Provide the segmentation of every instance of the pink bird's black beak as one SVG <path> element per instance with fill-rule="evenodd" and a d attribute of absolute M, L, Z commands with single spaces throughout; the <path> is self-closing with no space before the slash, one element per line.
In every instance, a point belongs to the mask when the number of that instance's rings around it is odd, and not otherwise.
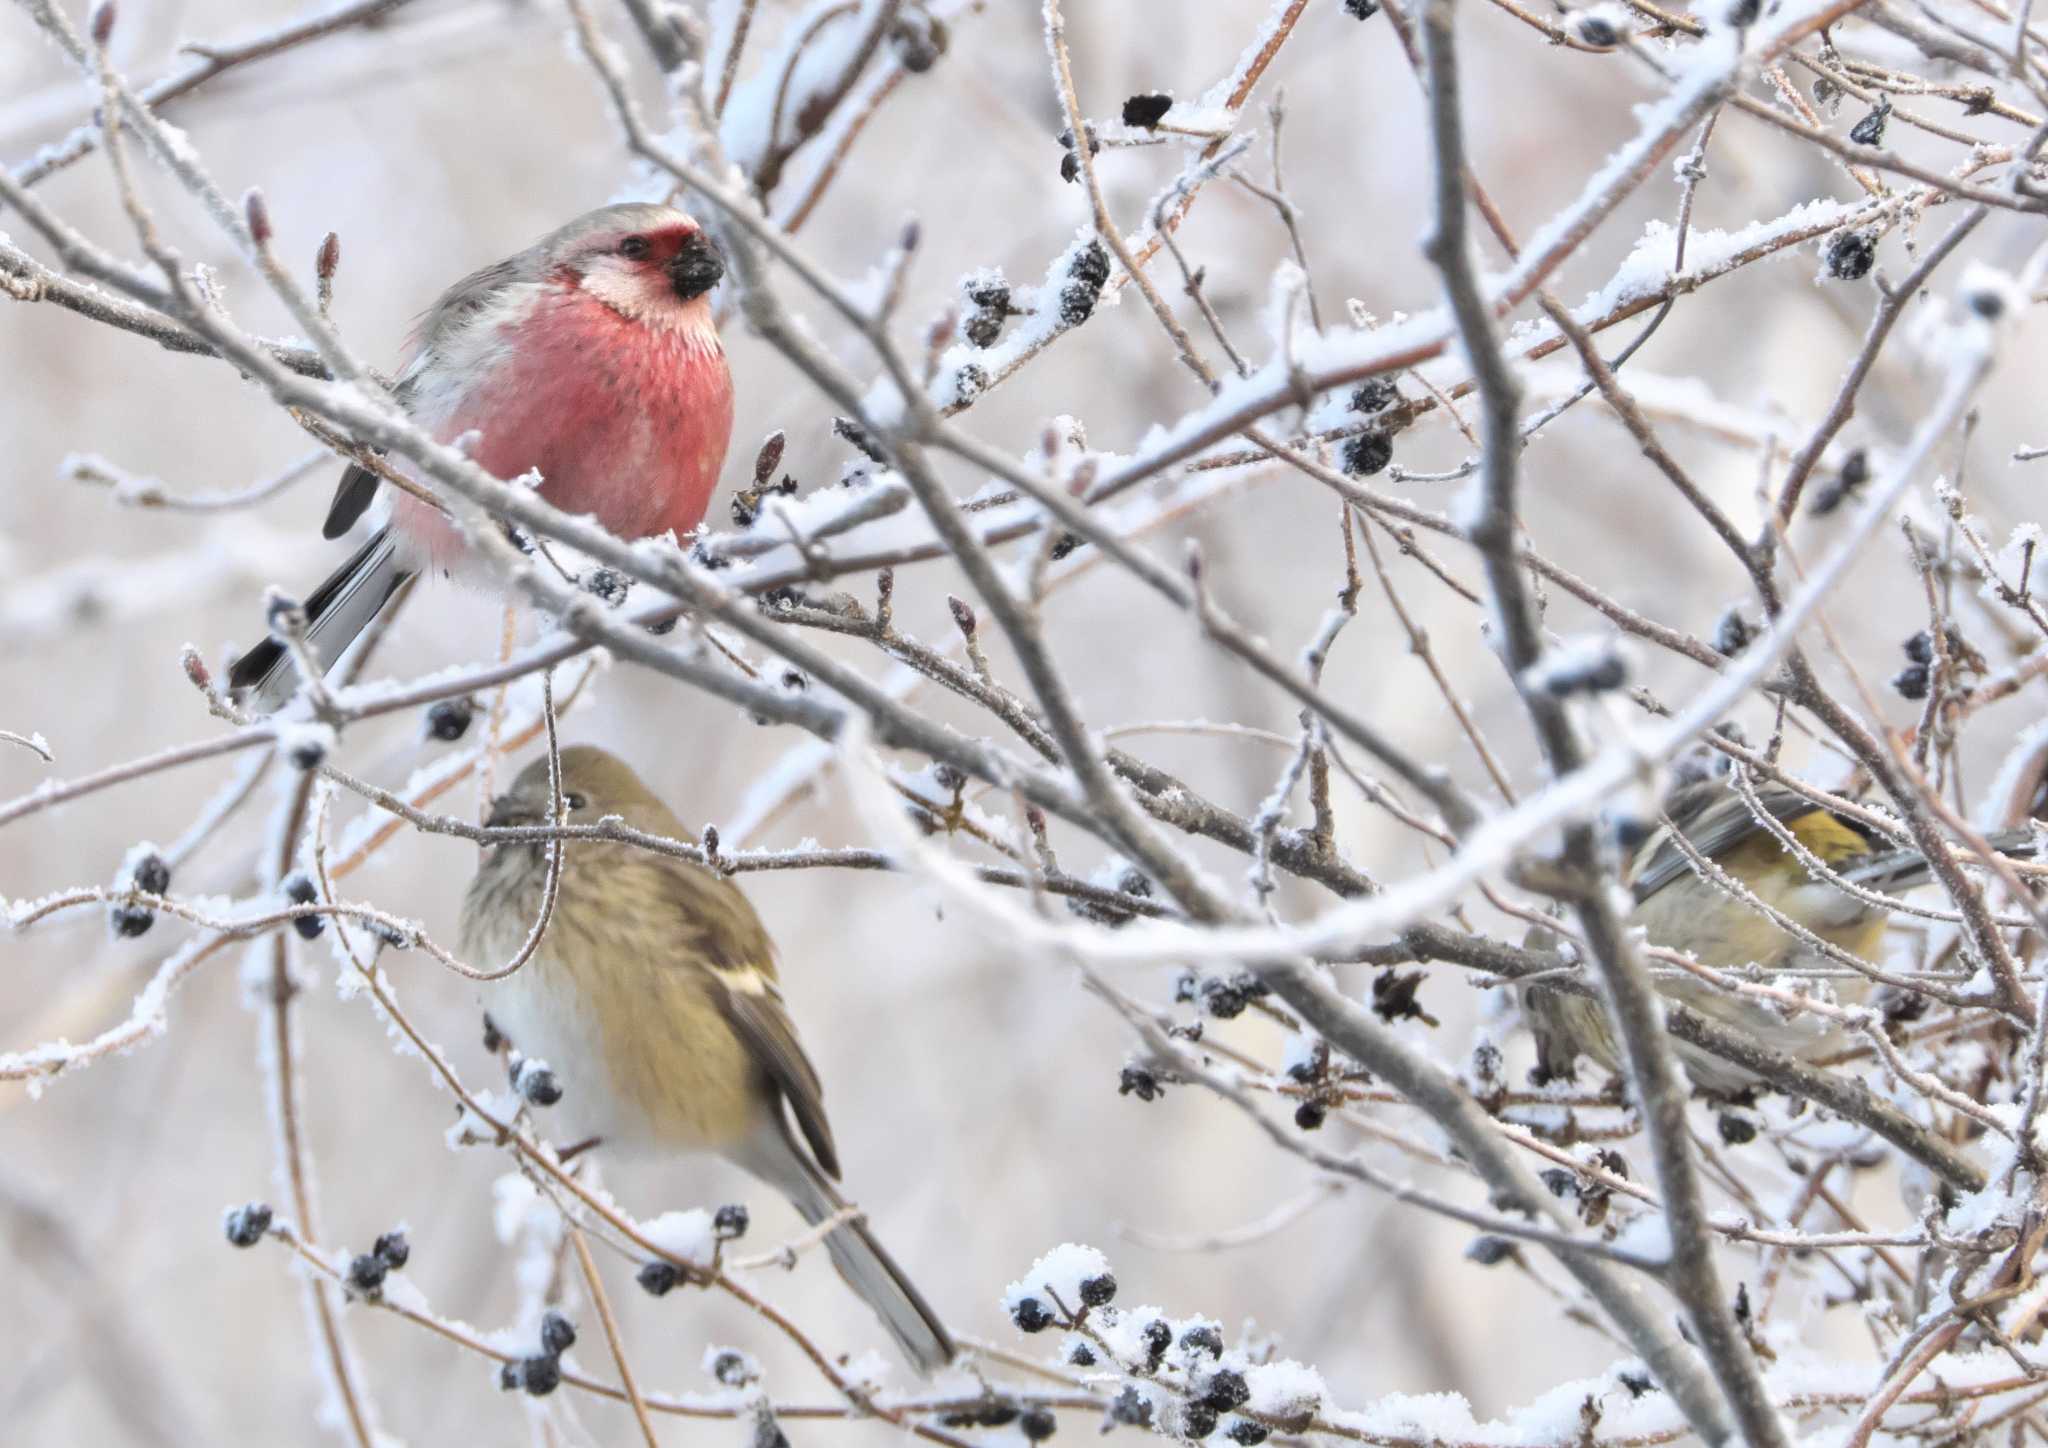
<path fill-rule="evenodd" d="M 667 270 L 676 294 L 685 301 L 696 299 L 714 288 L 725 275 L 725 264 L 715 245 L 701 232 L 695 232 L 687 239 L 668 263 Z"/>

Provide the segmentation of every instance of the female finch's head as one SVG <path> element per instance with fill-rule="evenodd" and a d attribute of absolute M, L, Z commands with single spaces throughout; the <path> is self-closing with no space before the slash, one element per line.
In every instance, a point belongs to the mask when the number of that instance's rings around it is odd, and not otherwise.
<path fill-rule="evenodd" d="M 723 278 L 725 267 L 717 248 L 689 216 L 671 208 L 653 205 L 622 205 L 599 209 L 578 219 L 540 243 L 545 274 L 563 284 L 582 289 L 628 317 L 655 318 L 700 300 Z"/>

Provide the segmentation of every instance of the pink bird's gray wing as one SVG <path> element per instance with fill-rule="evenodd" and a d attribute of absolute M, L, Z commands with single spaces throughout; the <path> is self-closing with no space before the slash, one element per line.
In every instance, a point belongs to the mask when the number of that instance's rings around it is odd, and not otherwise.
<path fill-rule="evenodd" d="M 415 357 L 393 389 L 394 399 L 409 412 L 419 376 L 452 334 L 476 318 L 504 288 L 528 276 L 533 268 L 525 252 L 472 272 L 444 291 L 422 318 L 416 330 Z M 381 481 L 371 470 L 354 464 L 342 475 L 323 525 L 323 537 L 330 540 L 342 536 L 361 518 L 373 501 Z"/>

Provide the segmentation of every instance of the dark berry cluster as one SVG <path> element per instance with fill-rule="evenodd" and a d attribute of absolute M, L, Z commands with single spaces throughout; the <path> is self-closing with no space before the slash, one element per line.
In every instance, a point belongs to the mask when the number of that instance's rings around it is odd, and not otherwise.
<path fill-rule="evenodd" d="M 380 1290 L 388 1273 L 401 1270 L 408 1264 L 410 1256 L 409 1242 L 401 1229 L 379 1235 L 369 1253 L 359 1254 L 352 1258 L 347 1271 L 347 1285 L 356 1293 L 367 1295 Z"/>
<path fill-rule="evenodd" d="M 171 868 L 160 854 L 153 850 L 147 850 L 134 860 L 129 870 L 128 886 L 145 894 L 161 896 L 168 892 L 171 882 Z M 138 903 L 120 902 L 110 906 L 109 925 L 114 935 L 123 938 L 133 938 L 146 933 L 154 923 L 155 911 Z"/>
<path fill-rule="evenodd" d="M 1136 1095 L 1139 1100 L 1148 1103 L 1157 1100 L 1163 1093 L 1160 1081 L 1154 1073 L 1147 1068 L 1131 1065 L 1122 1068 L 1119 1081 L 1119 1095 Z"/>
<path fill-rule="evenodd" d="M 1893 689 L 1906 699 L 1916 701 L 1926 699 L 1931 683 L 1934 652 L 1931 634 L 1923 629 L 1907 639 L 1902 646 L 1909 663 L 1890 681 Z"/>
<path fill-rule="evenodd" d="M 1344 8 L 1349 15 L 1360 21 L 1368 20 L 1378 13 L 1380 8 L 1379 0 L 1344 0 Z"/>
<path fill-rule="evenodd" d="M 1831 277 L 1846 281 L 1860 280 L 1871 271 L 1875 259 L 1877 238 L 1875 233 L 1867 230 L 1844 230 L 1833 235 L 1827 243 L 1824 252 L 1824 262 Z"/>
<path fill-rule="evenodd" d="M 1381 428 L 1372 428 L 1346 439 L 1340 450 L 1339 459 L 1343 471 L 1350 476 L 1372 476 L 1384 471 L 1392 462 L 1393 450 L 1391 434 Z"/>
<path fill-rule="evenodd" d="M 522 1390 L 532 1396 L 539 1397 L 552 1393 L 561 1384 L 560 1357 L 575 1344 L 577 1334 L 573 1325 L 561 1312 L 551 1310 L 544 1315 L 540 1329 L 541 1352 L 500 1366 L 499 1386 L 506 1391 Z"/>
<path fill-rule="evenodd" d="M 1060 319 L 1066 327 L 1078 326 L 1092 315 L 1110 273 L 1108 252 L 1098 239 L 1091 239 L 1073 257 L 1068 270 L 1069 279 L 1060 294 Z"/>
<path fill-rule="evenodd" d="M 1070 183 L 1076 182 L 1081 173 L 1081 162 L 1075 147 L 1073 133 L 1070 127 L 1060 133 L 1058 139 L 1063 151 L 1060 169 L 1061 180 Z M 1085 139 L 1090 157 L 1098 155 L 1102 146 L 1092 125 L 1084 126 Z"/>
<path fill-rule="evenodd" d="M 304 871 L 295 871 L 285 877 L 280 886 L 281 892 L 289 903 L 296 906 L 312 905 L 317 899 L 317 892 L 309 876 Z M 301 938 L 310 941 L 318 938 L 325 931 L 326 919 L 317 913 L 292 917 L 292 927 Z"/>

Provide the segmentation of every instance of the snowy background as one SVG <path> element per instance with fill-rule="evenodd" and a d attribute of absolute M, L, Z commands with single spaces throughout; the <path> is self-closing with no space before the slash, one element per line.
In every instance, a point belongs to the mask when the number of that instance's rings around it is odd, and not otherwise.
<path fill-rule="evenodd" d="M 822 1073 L 853 1194 L 957 1334 L 1019 1348 L 1001 1294 L 1052 1243 L 1084 1241 L 1108 1253 L 1127 1299 L 1264 1329 L 1352 1404 L 1394 1391 L 1462 1393 L 1484 1419 L 1616 1356 L 1519 1273 L 1463 1259 L 1468 1231 L 1353 1188 L 1328 1192 L 1233 1109 L 1190 1087 L 1149 1105 L 1116 1093 L 1128 1032 L 1068 971 L 990 936 L 902 876 L 809 870 L 742 881 L 778 935 L 792 1009 Z M 279 1252 L 232 1253 L 220 1240 L 223 1208 L 278 1195 L 251 1011 L 231 952 L 207 963 L 173 999 L 166 1034 L 41 1093 L 0 1083 L 0 1435 L 15 1443 L 320 1441 L 301 1290 Z M 260 633 L 264 585 L 308 586 L 336 557 L 316 529 L 337 464 L 323 462 L 259 509 L 211 516 L 132 509 L 62 474 L 66 457 L 88 452 L 184 493 L 237 488 L 281 470 L 310 445 L 267 399 L 228 372 L 46 307 L 0 303 L 0 727 L 47 737 L 57 762 L 0 744 L 0 798 L 219 731 L 177 665 L 188 641 L 216 662 Z M 554 5 L 422 0 L 387 22 L 227 76 L 169 109 L 231 191 L 263 187 L 285 259 L 303 270 L 328 229 L 343 239 L 334 317 L 360 352 L 395 363 L 411 318 L 452 278 L 615 196 L 629 177 L 611 118 Z M 1034 280 L 1088 218 L 1085 193 L 1058 178 L 1060 117 L 1034 3 L 997 0 L 952 24 L 948 54 L 889 100 L 801 235 L 841 276 L 860 278 L 915 215 L 924 227 L 902 308 L 906 333 L 953 302 L 959 277 L 982 265 Z M 450 1105 L 313 948 L 301 1018 L 307 1113 L 328 1241 L 357 1250 L 402 1221 L 414 1245 L 408 1276 L 443 1313 L 494 1329 L 514 1311 L 513 1263 L 490 1227 L 502 1157 L 443 1146 Z M 1258 94 L 1286 93 L 1285 162 L 1322 308 L 1340 320 L 1348 298 L 1380 318 L 1436 305 L 1437 280 L 1418 252 L 1430 184 L 1417 85 L 1383 17 L 1361 25 L 1335 0 L 1315 0 Z M 1868 284 L 1818 283 L 1819 248 L 1802 245 L 1685 300 L 1629 371 L 1688 463 L 1746 528 L 1756 517 L 1757 438 L 1800 439 L 1831 397 L 1875 299 Z M 1723 549 L 1669 497 L 1610 416 L 1586 404 L 1549 429 L 1526 454 L 1532 538 L 1632 607 L 1704 638 L 1742 582 Z M 1570 199 L 1659 88 L 1627 57 L 1558 50 L 1501 10 L 1469 3 L 1462 18 L 1473 167 L 1524 235 Z M 1096 727 L 1215 718 L 1293 735 L 1293 710 L 1120 575 L 1098 567 L 1055 592 L 1047 620 Z M 692 822 L 740 821 L 805 739 L 625 668 L 612 668 L 564 722 L 564 736 L 619 750 Z M 1217 597 L 1285 652 L 1306 641 L 1343 578 L 1335 501 L 1301 475 L 1254 468 L 1162 536 L 1200 539 Z M 1022 455 L 1056 415 L 1080 417 L 1093 446 L 1127 450 L 1202 397 L 1129 293 L 969 415 L 981 438 Z M 1230 69 L 1263 7 L 1243 0 L 1075 1 L 1068 26 L 1083 107 L 1104 119 L 1140 90 L 1194 96 Z M 0 938 L 0 1050 L 89 1035 L 117 1021 L 182 927 L 111 942 L 97 910 Z M 238 761 L 179 769 L 0 830 L 0 892 L 15 898 L 109 879 L 137 840 L 173 838 Z M 525 1410 L 481 1361 L 383 1314 L 346 1317 L 384 1427 L 410 1443 L 519 1441 Z M 1330 693 L 1476 786 L 1484 779 L 1373 582 L 1327 666 Z M 713 1294 L 647 1299 L 617 1270 L 612 1289 L 644 1385 L 704 1391 L 703 1345 L 735 1342 L 763 1356 L 779 1399 L 826 1398 L 783 1341 Z M 1731 113 L 1720 123 L 1694 225 L 1731 230 L 1855 188 L 1825 157 Z M 1996 539 L 2038 511 L 2038 475 L 2006 459 L 2038 437 L 2039 332 L 2014 337 L 1968 442 L 1943 445 Z M 832 482 L 848 455 L 826 405 L 734 318 L 726 324 L 740 411 L 725 490 L 743 484 L 757 441 L 779 427 L 804 488 Z M 1180 235 L 1227 324 L 1262 359 L 1269 280 L 1288 243 L 1264 201 L 1218 183 Z M 1527 729 L 1470 608 L 1405 559 L 1395 564 L 1447 671 L 1519 783 L 1539 779 Z M 0 162 L 17 164 L 85 118 L 92 100 L 23 14 L 0 10 Z M 1923 608 L 1887 532 L 1830 610 L 1845 647 L 1880 687 Z M 426 835 L 401 839 L 353 887 L 449 940 L 475 848 Z M 295 13 L 292 4 L 129 0 L 113 56 L 138 81 L 168 70 L 181 38 L 229 36 Z M 1244 812 L 1257 808 L 1286 756 L 1270 743 L 1164 731 L 1122 741 Z M 414 602 L 378 667 L 405 678 L 495 648 L 498 611 L 482 598 L 442 588 Z M 634 1212 L 747 1199 L 760 1248 L 794 1230 L 794 1216 L 719 1164 L 691 1162 L 608 1177 Z M 415 954 L 385 960 L 414 1015 L 476 1081 L 491 1084 L 469 986 Z M 839 1352 L 879 1345 L 871 1322 L 818 1258 L 755 1282 Z M 1847 440 L 1897 447 L 1936 390 L 1909 340 L 1884 354 Z M 1553 286 L 1567 300 L 1599 287 L 1678 192 L 1668 165 L 1596 233 Z M 189 258 L 219 265 L 243 326 L 287 334 L 289 322 L 185 198 L 148 177 Z M 100 158 L 42 184 L 42 199 L 107 244 L 133 252 Z M 443 751 L 410 716 L 351 730 L 347 766 L 391 784 Z M 1339 793 L 1342 845 L 1384 879 L 1428 862 L 1416 839 Z M 842 787 L 827 773 L 817 796 L 775 817 L 750 843 L 861 842 Z M 1101 153 L 1111 204 L 1129 225 L 1185 157 L 1178 146 Z M 1442 1027 L 1402 1029 L 1455 1062 L 1487 1002 L 1450 972 L 1424 995 Z M 924 565 L 897 575 L 902 626 L 943 642 L 953 571 Z M 244 891 L 259 835 L 251 824 L 178 883 L 198 893 Z M 1472 449 L 1439 413 L 1397 440 L 1403 467 L 1454 467 Z M 1993 217 L 1970 250 L 2010 267 L 2032 242 L 2032 219 Z M 2015 701 L 1979 727 L 1974 779 L 2038 704 Z M 1698 671 L 1638 650 L 1642 682 L 1680 697 Z M 624 1411 L 583 1398 L 574 1409 L 598 1442 L 628 1441 Z M 797 1442 L 884 1442 L 882 1427 L 794 1423 Z M 1255 1014 L 1211 1029 L 1271 1057 L 1279 1039 Z M 666 1423 L 664 1442 L 736 1441 L 740 1426 Z M 1529 371 L 1538 393 L 1577 376 L 1559 359 Z M 1249 167 L 1264 177 L 1266 120 L 1254 103 Z M 1102 850 L 1075 836 L 1063 863 L 1086 875 Z M 1145 1000 L 1168 999 L 1165 972 L 1122 982 Z M 1833 523 L 1801 520 L 1793 537 L 1819 553 Z M 1883 716 L 1904 728 L 1918 707 L 1879 691 Z M 1444 507 L 1452 490 L 1413 482 L 1392 490 Z M 1879 1220 L 1900 1220 L 1885 1184 L 1868 1192 Z M 1553 620 L 1567 633 L 1589 617 L 1560 598 Z M 1350 1141 L 1400 1176 L 1394 1148 Z M 609 1367 L 589 1320 L 582 1360 Z M 1879 266 L 1908 265 L 1893 235 Z"/>

